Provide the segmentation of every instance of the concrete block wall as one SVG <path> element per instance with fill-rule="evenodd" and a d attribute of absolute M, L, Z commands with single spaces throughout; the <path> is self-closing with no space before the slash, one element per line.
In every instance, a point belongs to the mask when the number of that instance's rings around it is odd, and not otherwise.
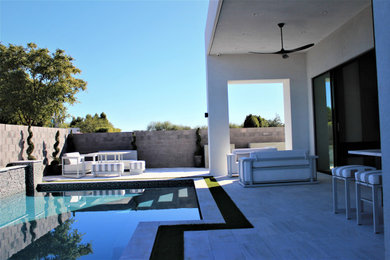
<path fill-rule="evenodd" d="M 106 150 L 132 150 L 131 140 L 132 141 L 132 132 L 119 132 L 117 133 L 92 133 L 78 134 L 74 134 L 74 142 L 76 150 L 81 153 L 89 153 Z"/>
<path fill-rule="evenodd" d="M 140 160 L 146 160 L 146 168 L 194 167 L 194 153 L 196 149 L 196 130 L 182 130 L 180 131 L 143 131 L 136 132 L 136 136 L 138 152 L 138 156 Z M 205 130 L 201 131 L 205 133 Z"/>
<path fill-rule="evenodd" d="M 27 159 L 27 155 L 26 150 L 28 146 L 27 141 L 28 134 L 27 130 L 28 126 L 16 125 L 0 124 L 0 167 L 5 167 L 9 162 Z M 40 127 L 32 127 L 33 137 L 32 141 L 33 141 L 35 148 L 32 154 L 39 160 L 43 160 L 45 165 L 46 164 L 50 163 L 52 159 L 53 146 L 55 142 L 55 135 L 58 129 L 60 132 L 60 142 L 59 146 L 60 150 L 64 147 L 65 141 L 68 134 L 68 129 Z"/>
<path fill-rule="evenodd" d="M 196 149 L 196 130 L 182 130 L 178 131 L 136 131 L 135 134 L 139 160 L 145 160 L 147 168 L 193 167 L 194 167 L 194 160 L 193 156 Z M 132 132 L 122 132 L 118 133 L 101 133 L 79 134 L 74 135 L 75 149 L 81 153 L 89 153 L 104 150 L 129 150 L 133 149 L 131 144 L 132 136 Z M 230 129 L 231 142 L 237 148 L 249 147 L 249 143 L 274 142 L 284 142 L 284 127 L 277 128 L 257 128 L 235 129 Z M 208 144 L 208 136 L 206 128 L 200 131 L 202 146 Z"/>
<path fill-rule="evenodd" d="M 235 148 L 245 148 L 249 147 L 249 143 L 256 143 L 279 142 L 285 142 L 285 131 L 284 127 L 270 127 L 268 128 L 234 128 L 230 129 L 230 143 L 235 144 Z"/>

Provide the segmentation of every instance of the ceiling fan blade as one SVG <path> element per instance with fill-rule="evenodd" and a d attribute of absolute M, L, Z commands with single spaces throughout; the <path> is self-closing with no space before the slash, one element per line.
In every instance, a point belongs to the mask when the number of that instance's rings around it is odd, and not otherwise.
<path fill-rule="evenodd" d="M 308 44 L 294 49 L 288 50 L 284 50 L 284 53 L 290 53 L 299 51 L 304 50 L 313 46 L 314 46 L 314 43 L 310 43 L 312 44 Z"/>
<path fill-rule="evenodd" d="M 265 53 L 261 52 L 247 52 L 250 54 L 279 54 L 283 53 L 280 51 L 276 51 L 278 52 L 263 52 Z"/>

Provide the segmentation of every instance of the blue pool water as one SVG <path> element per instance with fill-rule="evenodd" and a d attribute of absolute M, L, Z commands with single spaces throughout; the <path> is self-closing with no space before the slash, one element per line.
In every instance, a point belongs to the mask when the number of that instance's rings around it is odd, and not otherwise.
<path fill-rule="evenodd" d="M 75 191 L 44 193 L 34 197 L 27 197 L 20 194 L 0 201 L 0 259 L 117 259 L 121 256 L 137 226 L 140 221 L 199 220 L 200 216 L 194 187 L 170 187 L 168 188 L 155 188 L 97 191 Z"/>

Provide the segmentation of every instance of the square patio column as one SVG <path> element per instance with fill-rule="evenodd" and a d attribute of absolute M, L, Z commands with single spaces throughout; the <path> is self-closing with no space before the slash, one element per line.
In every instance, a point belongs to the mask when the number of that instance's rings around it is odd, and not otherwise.
<path fill-rule="evenodd" d="M 390 23 L 390 18 L 389 14 L 390 10 L 390 1 L 386 0 L 373 0 L 373 6 L 374 28 L 377 69 L 379 105 L 381 138 L 382 162 L 383 178 L 383 190 L 385 230 L 385 255 L 386 259 L 390 259 L 390 160 L 390 116 L 390 103 L 388 102 L 390 99 L 390 31 L 389 27 Z"/>

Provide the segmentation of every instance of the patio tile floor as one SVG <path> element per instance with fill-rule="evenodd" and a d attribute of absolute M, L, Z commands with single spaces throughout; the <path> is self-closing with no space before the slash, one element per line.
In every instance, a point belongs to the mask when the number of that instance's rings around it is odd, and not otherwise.
<path fill-rule="evenodd" d="M 209 252 L 206 259 L 384 259 L 384 234 L 374 234 L 372 225 L 370 221 L 370 216 L 366 216 L 366 225 L 358 226 L 354 218 L 346 221 L 344 213 L 334 214 L 332 210 L 331 176 L 323 174 L 318 174 L 320 183 L 312 185 L 302 185 L 244 188 L 238 184 L 237 179 L 230 179 L 226 177 L 216 178 L 254 227 L 254 229 L 217 230 L 190 232 L 185 232 L 185 259 L 199 259 L 199 252 Z M 199 237 L 208 238 L 209 245 L 196 243 Z M 339 200 L 343 199 L 342 192 Z M 344 204 L 342 200 L 340 207 Z"/>

